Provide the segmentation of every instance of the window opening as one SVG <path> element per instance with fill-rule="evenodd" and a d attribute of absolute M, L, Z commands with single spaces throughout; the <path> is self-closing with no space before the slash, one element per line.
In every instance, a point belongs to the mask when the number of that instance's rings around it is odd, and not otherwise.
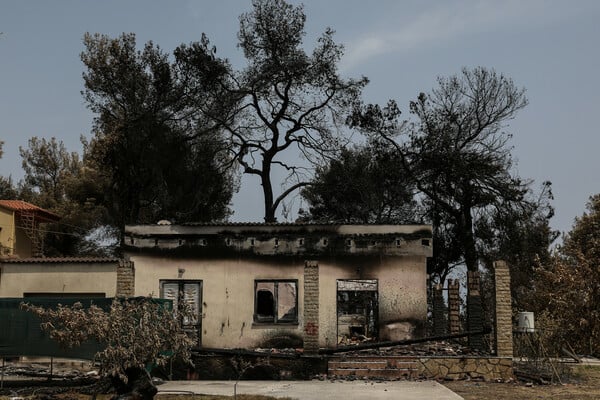
<path fill-rule="evenodd" d="M 260 323 L 297 323 L 297 280 L 286 281 L 282 280 L 259 280 L 255 282 L 255 308 L 254 321 Z"/>

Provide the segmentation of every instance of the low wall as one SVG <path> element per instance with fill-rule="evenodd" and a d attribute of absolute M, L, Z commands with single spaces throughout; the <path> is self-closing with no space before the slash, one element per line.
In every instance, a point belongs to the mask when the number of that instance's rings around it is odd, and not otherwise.
<path fill-rule="evenodd" d="M 512 362 L 512 358 L 488 357 L 429 357 L 418 359 L 417 367 L 419 376 L 431 379 L 442 379 L 455 380 L 471 378 L 478 379 L 484 379 L 485 381 L 498 380 L 508 380 L 513 377 Z"/>
<path fill-rule="evenodd" d="M 165 378 L 172 372 L 172 379 L 179 380 L 234 380 L 238 379 L 247 380 L 308 380 L 327 373 L 327 358 L 320 356 L 288 356 L 265 353 L 266 354 L 251 354 L 244 352 L 245 354 L 236 355 L 236 351 L 232 350 L 230 354 L 194 354 L 192 358 L 194 363 L 193 369 L 186 365 L 174 365 L 172 371 L 168 371 L 169 367 L 163 367 Z M 163 377 L 160 373 L 156 375 Z M 243 374 L 240 368 L 244 369 Z"/>
<path fill-rule="evenodd" d="M 174 373 L 176 379 L 238 379 L 239 373 L 235 366 L 235 360 L 243 360 L 252 366 L 241 378 L 270 380 L 289 379 L 310 379 L 328 374 L 339 379 L 382 379 L 386 380 L 407 379 L 429 379 L 444 380 L 481 379 L 486 381 L 505 380 L 513 379 L 512 359 L 495 357 L 413 357 L 409 356 L 331 357 L 317 357 L 251 354 L 236 355 L 234 350 L 229 354 L 197 354 L 194 358 L 195 368 L 191 371 L 187 366 Z M 345 367 L 334 367 L 341 362 Z"/>

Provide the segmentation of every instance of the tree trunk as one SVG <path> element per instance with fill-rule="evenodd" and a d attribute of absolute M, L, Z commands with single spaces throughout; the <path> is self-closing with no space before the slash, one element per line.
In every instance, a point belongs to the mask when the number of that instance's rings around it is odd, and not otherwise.
<path fill-rule="evenodd" d="M 113 400 L 152 400 L 158 391 L 152 382 L 150 375 L 145 369 L 132 367 L 126 370 L 126 374 L 128 378 L 127 384 L 117 377 L 112 378 L 113 385 L 118 393 L 113 398 Z"/>
<path fill-rule="evenodd" d="M 270 174 L 271 171 L 270 166 L 270 161 L 264 160 L 263 163 L 261 177 L 261 184 L 263 189 L 264 199 L 264 219 L 265 223 L 272 223 L 276 222 L 275 211 L 276 211 L 273 206 L 274 202 L 273 195 L 273 191 L 271 179 Z"/>

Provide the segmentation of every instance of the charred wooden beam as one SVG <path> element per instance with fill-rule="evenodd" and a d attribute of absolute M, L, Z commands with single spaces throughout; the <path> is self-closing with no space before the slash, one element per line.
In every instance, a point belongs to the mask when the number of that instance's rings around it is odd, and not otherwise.
<path fill-rule="evenodd" d="M 324 354 L 326 355 L 360 350 L 369 349 L 374 349 L 384 347 L 390 347 L 404 345 L 408 345 L 428 342 L 462 338 L 472 336 L 479 336 L 491 333 L 491 329 L 487 328 L 479 331 L 473 331 L 456 334 L 443 335 L 397 341 L 390 341 L 371 343 L 366 343 L 350 346 L 344 346 L 333 349 L 323 349 L 319 350 L 319 354 Z"/>

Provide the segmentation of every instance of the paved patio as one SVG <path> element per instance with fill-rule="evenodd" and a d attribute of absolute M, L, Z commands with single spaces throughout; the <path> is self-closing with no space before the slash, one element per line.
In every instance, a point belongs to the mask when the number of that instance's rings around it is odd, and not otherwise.
<path fill-rule="evenodd" d="M 348 400 L 352 399 L 395 400 L 459 400 L 463 398 L 435 381 L 385 381 L 381 382 L 361 381 L 314 381 L 240 381 L 237 386 L 237 394 L 252 394 L 276 397 L 287 397 L 300 400 L 316 400 L 329 399 Z M 197 394 L 228 395 L 233 397 L 235 381 L 168 381 L 158 387 L 160 393 L 172 393 L 185 392 Z"/>

